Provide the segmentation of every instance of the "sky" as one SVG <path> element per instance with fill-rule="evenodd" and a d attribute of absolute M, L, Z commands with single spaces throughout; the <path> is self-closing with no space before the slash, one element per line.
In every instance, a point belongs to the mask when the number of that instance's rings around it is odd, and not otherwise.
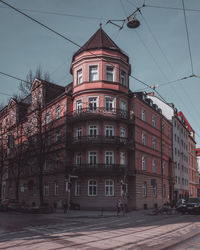
<path fill-rule="evenodd" d="M 58 0 L 4 0 L 9 4 L 20 10 L 63 35 L 81 46 L 95 33 L 101 23 L 104 30 L 119 47 L 129 55 L 132 70 L 131 75 L 152 86 L 157 86 L 157 90 L 167 102 L 174 103 L 178 110 L 182 111 L 196 133 L 197 146 L 200 147 L 200 107 L 199 103 L 200 89 L 200 78 L 194 77 L 161 86 L 159 85 L 193 75 L 200 76 L 200 34 L 199 30 L 200 24 L 200 0 L 184 0 L 186 19 L 185 23 L 182 0 Z M 65 86 L 73 80 L 70 71 L 70 67 L 73 53 L 77 51 L 79 47 L 55 34 L 10 8 L 0 2 L 0 72 L 6 73 L 24 80 L 30 69 L 34 72 L 39 65 L 44 72 L 48 72 L 52 81 L 60 85 Z M 0 74 L 0 102 L 6 104 L 13 94 L 18 93 L 19 81 Z M 117 19 L 125 19 L 135 11 L 137 7 L 141 7 L 145 3 L 146 7 L 141 8 L 141 14 L 137 12 L 137 18 L 140 22 L 140 26 L 136 29 L 129 29 L 125 24 L 122 30 L 106 21 Z M 143 85 L 130 77 L 130 90 L 135 91 L 150 91 Z M 188 39 L 186 31 L 186 24 L 188 29 Z M 190 57 L 189 46 L 191 50 L 191 59 Z"/>

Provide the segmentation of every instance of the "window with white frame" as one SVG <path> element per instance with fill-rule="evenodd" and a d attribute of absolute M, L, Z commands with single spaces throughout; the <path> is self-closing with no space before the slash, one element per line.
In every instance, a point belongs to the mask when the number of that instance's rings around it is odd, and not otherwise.
<path fill-rule="evenodd" d="M 89 135 L 89 137 L 93 138 L 97 137 L 98 133 L 98 126 L 96 125 L 89 125 L 88 129 Z"/>
<path fill-rule="evenodd" d="M 90 82 L 99 80 L 98 77 L 98 66 L 96 65 L 92 66 L 89 66 L 89 80 Z"/>
<path fill-rule="evenodd" d="M 147 160 L 145 156 L 142 156 L 142 170 L 147 170 Z"/>
<path fill-rule="evenodd" d="M 48 196 L 49 194 L 49 184 L 44 184 L 44 189 L 43 190 L 44 196 Z"/>
<path fill-rule="evenodd" d="M 80 152 L 79 151 L 76 155 L 75 161 L 76 165 L 81 165 L 82 163 L 82 153 Z"/>
<path fill-rule="evenodd" d="M 126 77 L 126 72 L 122 70 L 120 70 L 120 83 L 125 86 L 126 86 L 126 80 L 127 82 Z"/>
<path fill-rule="evenodd" d="M 82 111 L 82 100 L 77 100 L 76 103 L 76 110 L 78 113 Z"/>
<path fill-rule="evenodd" d="M 58 119 L 60 118 L 60 105 L 58 105 L 55 110 L 55 118 Z"/>
<path fill-rule="evenodd" d="M 146 121 L 146 110 L 142 109 L 141 118 L 143 121 Z"/>
<path fill-rule="evenodd" d="M 145 196 L 146 198 L 147 194 L 147 183 L 146 180 L 143 184 L 143 196 Z"/>
<path fill-rule="evenodd" d="M 114 126 L 112 125 L 105 125 L 104 129 L 104 133 L 106 137 L 113 137 L 114 135 Z"/>
<path fill-rule="evenodd" d="M 105 196 L 114 196 L 114 181 L 110 179 L 106 180 L 105 181 Z"/>
<path fill-rule="evenodd" d="M 152 162 L 152 172 L 155 173 L 157 172 L 157 164 L 156 159 L 153 159 Z"/>
<path fill-rule="evenodd" d="M 83 81 L 83 76 L 82 69 L 79 69 L 77 72 L 77 85 L 80 85 Z"/>
<path fill-rule="evenodd" d="M 88 153 L 88 163 L 91 165 L 96 165 L 98 162 L 97 156 L 97 152 L 95 151 L 91 151 L 89 152 Z"/>
<path fill-rule="evenodd" d="M 114 164 L 114 152 L 112 151 L 106 151 L 105 154 L 105 163 L 106 165 L 110 165 Z"/>
<path fill-rule="evenodd" d="M 126 128 L 122 127 L 120 129 L 120 137 L 125 138 L 126 136 Z"/>
<path fill-rule="evenodd" d="M 114 98 L 108 97 L 106 97 L 105 100 L 105 105 L 106 111 L 111 112 L 113 111 L 114 107 Z"/>
<path fill-rule="evenodd" d="M 54 137 L 54 141 L 55 143 L 59 141 L 61 135 L 60 134 L 60 130 L 58 128 L 55 132 Z"/>
<path fill-rule="evenodd" d="M 57 196 L 58 195 L 59 187 L 57 182 L 55 180 L 54 185 L 54 195 Z"/>
<path fill-rule="evenodd" d="M 79 181 L 75 181 L 75 186 L 74 184 L 75 192 L 75 196 L 80 196 L 80 182 Z"/>
<path fill-rule="evenodd" d="M 51 122 L 51 111 L 50 111 L 46 113 L 45 118 L 45 123 L 47 124 Z"/>
<path fill-rule="evenodd" d="M 112 81 L 113 83 L 114 79 L 114 67 L 112 66 L 106 66 L 106 80 L 108 81 Z"/>
<path fill-rule="evenodd" d="M 127 103 L 126 102 L 121 100 L 120 103 L 120 114 L 122 118 L 127 118 Z"/>
<path fill-rule="evenodd" d="M 98 98 L 96 97 L 90 97 L 88 100 L 88 104 L 89 110 L 92 110 L 90 111 L 95 110 L 96 110 L 98 106 Z"/>
<path fill-rule="evenodd" d="M 152 125 L 155 129 L 156 127 L 156 118 L 153 114 L 152 116 Z"/>
<path fill-rule="evenodd" d="M 88 196 L 96 196 L 97 194 L 97 181 L 95 180 L 89 180 L 88 183 Z"/>
<path fill-rule="evenodd" d="M 152 138 L 152 149 L 155 150 L 156 150 L 156 138 L 154 138 L 156 137 Z"/>
<path fill-rule="evenodd" d="M 75 129 L 75 137 L 78 139 L 82 137 L 82 127 L 79 127 Z"/>
<path fill-rule="evenodd" d="M 125 165 L 126 163 L 126 156 L 125 152 L 120 152 L 120 165 Z"/>
<path fill-rule="evenodd" d="M 147 144 L 147 137 L 145 133 L 146 132 L 142 132 L 142 144 L 145 145 Z"/>

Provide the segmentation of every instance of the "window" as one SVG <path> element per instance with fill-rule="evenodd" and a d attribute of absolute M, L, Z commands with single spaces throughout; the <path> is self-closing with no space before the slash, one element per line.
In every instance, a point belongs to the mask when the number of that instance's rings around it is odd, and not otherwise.
<path fill-rule="evenodd" d="M 50 165 L 50 162 L 47 158 L 44 162 L 44 167 L 43 168 L 44 170 L 48 170 Z"/>
<path fill-rule="evenodd" d="M 126 72 L 122 70 L 120 70 L 120 83 L 125 86 L 126 86 Z"/>
<path fill-rule="evenodd" d="M 152 138 L 152 149 L 155 150 L 156 150 L 156 138 Z"/>
<path fill-rule="evenodd" d="M 126 136 L 126 128 L 122 127 L 120 129 L 120 137 L 125 138 Z"/>
<path fill-rule="evenodd" d="M 78 128 L 76 128 L 75 131 L 75 136 L 78 140 L 79 139 L 82 137 L 82 128 L 80 127 Z"/>
<path fill-rule="evenodd" d="M 142 170 L 147 170 L 146 161 L 146 157 L 144 156 L 142 156 Z"/>
<path fill-rule="evenodd" d="M 8 146 L 9 148 L 13 148 L 14 146 L 14 136 L 12 135 L 8 135 Z"/>
<path fill-rule="evenodd" d="M 157 197 L 157 183 L 154 183 L 153 186 L 153 196 L 156 197 Z"/>
<path fill-rule="evenodd" d="M 162 152 L 164 155 L 165 151 L 165 144 L 166 143 L 162 142 Z"/>
<path fill-rule="evenodd" d="M 165 123 L 162 123 L 162 133 L 165 133 Z"/>
<path fill-rule="evenodd" d="M 76 155 L 75 161 L 76 165 L 81 165 L 82 163 L 82 153 L 80 152 L 79 151 Z"/>
<path fill-rule="evenodd" d="M 82 111 L 82 100 L 77 100 L 76 103 L 76 109 L 78 113 Z"/>
<path fill-rule="evenodd" d="M 51 135 L 47 134 L 49 135 L 46 135 L 46 146 L 50 146 L 51 144 Z"/>
<path fill-rule="evenodd" d="M 122 118 L 127 118 L 127 103 L 124 101 L 120 101 L 120 113 Z"/>
<path fill-rule="evenodd" d="M 96 165 L 97 163 L 97 152 L 94 151 L 90 151 L 88 155 L 88 163 L 91 165 Z"/>
<path fill-rule="evenodd" d="M 8 118 L 6 118 L 5 121 L 5 128 L 9 127 L 8 126 Z"/>
<path fill-rule="evenodd" d="M 152 163 L 152 172 L 155 173 L 157 172 L 157 164 L 155 163 L 157 163 L 155 158 L 154 160 L 153 158 Z"/>
<path fill-rule="evenodd" d="M 156 125 L 156 117 L 154 116 L 152 116 L 152 125 L 155 129 Z"/>
<path fill-rule="evenodd" d="M 89 137 L 93 138 L 97 137 L 98 133 L 98 129 L 97 125 L 89 125 Z"/>
<path fill-rule="evenodd" d="M 114 181 L 109 179 L 110 180 L 105 180 L 105 196 L 114 196 Z"/>
<path fill-rule="evenodd" d="M 90 83 L 92 81 L 97 81 L 98 79 L 98 66 L 90 66 L 89 69 L 89 79 Z"/>
<path fill-rule="evenodd" d="M 164 161 L 162 164 L 162 168 L 163 176 L 167 175 L 166 174 L 166 165 Z"/>
<path fill-rule="evenodd" d="M 81 69 L 77 71 L 77 85 L 79 85 L 83 82 L 83 78 L 82 69 Z"/>
<path fill-rule="evenodd" d="M 114 80 L 114 67 L 110 66 L 106 66 L 106 80 L 109 81 L 113 82 Z"/>
<path fill-rule="evenodd" d="M 142 114 L 141 119 L 144 121 L 146 121 L 146 110 L 142 109 L 142 113 L 140 114 Z"/>
<path fill-rule="evenodd" d="M 143 131 L 142 136 L 142 144 L 145 145 L 146 145 L 147 141 L 147 137 L 145 133 Z"/>
<path fill-rule="evenodd" d="M 58 154 L 56 154 L 55 159 L 55 167 L 57 170 L 60 166 L 60 155 Z"/>
<path fill-rule="evenodd" d="M 55 133 L 54 137 L 54 141 L 55 143 L 59 141 L 60 139 L 60 130 L 56 130 Z"/>
<path fill-rule="evenodd" d="M 57 196 L 58 195 L 58 191 L 59 187 L 57 182 L 55 182 L 54 185 L 54 195 Z"/>
<path fill-rule="evenodd" d="M 49 184 L 44 184 L 44 188 L 43 193 L 44 191 L 44 196 L 48 196 L 49 194 Z"/>
<path fill-rule="evenodd" d="M 120 152 L 120 165 L 125 165 L 126 163 L 126 156 L 125 152 Z"/>
<path fill-rule="evenodd" d="M 114 152 L 112 151 L 106 151 L 105 154 L 105 163 L 106 165 L 110 165 L 114 164 Z"/>
<path fill-rule="evenodd" d="M 60 118 L 60 106 L 59 104 L 56 108 L 55 113 L 55 118 L 58 119 Z"/>
<path fill-rule="evenodd" d="M 80 196 L 80 182 L 76 181 L 75 182 L 75 187 L 74 185 L 75 189 L 75 196 Z"/>
<path fill-rule="evenodd" d="M 106 125 L 105 128 L 104 132 L 105 130 L 105 136 L 108 137 L 113 137 L 114 135 L 114 126 L 110 125 Z"/>
<path fill-rule="evenodd" d="M 50 111 L 46 113 L 45 118 L 45 123 L 47 124 L 51 122 L 51 111 Z"/>
<path fill-rule="evenodd" d="M 0 122 L 0 130 L 2 130 L 2 122 Z"/>
<path fill-rule="evenodd" d="M 96 196 L 97 194 L 97 181 L 95 180 L 89 180 L 88 183 L 88 196 Z"/>
<path fill-rule="evenodd" d="M 96 97 L 90 97 L 88 100 L 89 110 L 96 110 L 98 106 L 98 98 Z"/>
<path fill-rule="evenodd" d="M 113 111 L 114 107 L 114 99 L 109 97 L 106 97 L 105 100 L 105 105 L 106 111 L 110 111 L 108 112 Z"/>
<path fill-rule="evenodd" d="M 147 183 L 146 180 L 143 184 L 143 196 L 145 196 L 146 198 L 147 194 Z"/>

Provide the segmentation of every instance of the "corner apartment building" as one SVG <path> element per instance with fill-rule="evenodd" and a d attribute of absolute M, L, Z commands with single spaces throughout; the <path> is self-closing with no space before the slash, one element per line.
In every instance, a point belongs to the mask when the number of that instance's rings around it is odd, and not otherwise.
<path fill-rule="evenodd" d="M 129 77 L 131 70 L 128 57 L 110 38 L 101 28 L 73 55 L 70 72 L 73 76 L 73 82 L 65 87 L 37 79 L 33 83 L 30 96 L 22 100 L 18 101 L 11 99 L 8 105 L 0 112 L 1 134 L 3 149 L 6 153 L 1 165 L 5 171 L 3 178 L 3 188 L 2 197 L 14 198 L 29 204 L 39 205 L 43 203 L 55 204 L 60 208 L 65 200 L 80 204 L 81 209 L 115 209 L 117 200 L 121 199 L 130 209 L 151 208 L 162 204 L 172 199 L 173 187 L 172 142 L 172 125 L 157 106 L 143 93 L 132 93 L 129 88 Z"/>

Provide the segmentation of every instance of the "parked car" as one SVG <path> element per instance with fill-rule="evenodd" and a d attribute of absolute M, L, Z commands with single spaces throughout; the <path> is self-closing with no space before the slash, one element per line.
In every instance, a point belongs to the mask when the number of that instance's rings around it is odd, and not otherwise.
<path fill-rule="evenodd" d="M 70 209 L 75 210 L 80 210 L 80 205 L 75 203 L 70 202 Z"/>
<path fill-rule="evenodd" d="M 176 211 L 181 213 L 185 213 L 186 211 L 186 200 L 184 199 L 179 199 L 176 203 Z"/>
<path fill-rule="evenodd" d="M 12 199 L 4 199 L 3 201 L 2 199 L 0 210 L 3 211 L 15 211 L 20 207 L 19 203 Z"/>
<path fill-rule="evenodd" d="M 188 212 L 190 214 L 200 214 L 200 198 L 189 198 L 186 203 L 186 212 Z"/>

